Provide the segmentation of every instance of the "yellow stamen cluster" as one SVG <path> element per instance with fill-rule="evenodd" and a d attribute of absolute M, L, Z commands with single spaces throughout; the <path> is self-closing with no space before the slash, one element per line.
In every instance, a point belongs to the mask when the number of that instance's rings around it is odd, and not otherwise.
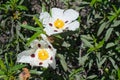
<path fill-rule="evenodd" d="M 47 51 L 48 50 L 42 49 L 38 52 L 38 59 L 42 60 L 43 61 L 47 59 L 48 59 L 49 55 Z"/>
<path fill-rule="evenodd" d="M 63 20 L 58 19 L 54 22 L 54 26 L 59 29 L 63 28 L 65 24 Z"/>

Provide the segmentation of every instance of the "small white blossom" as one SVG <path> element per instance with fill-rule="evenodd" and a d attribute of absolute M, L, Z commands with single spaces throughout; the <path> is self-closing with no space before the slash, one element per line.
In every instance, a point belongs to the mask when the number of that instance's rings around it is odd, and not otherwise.
<path fill-rule="evenodd" d="M 39 18 L 41 22 L 42 22 L 44 27 L 45 27 L 44 30 L 46 33 L 46 34 L 50 36 L 51 35 L 55 34 L 60 33 L 66 30 L 72 30 L 73 31 L 77 29 L 78 27 L 79 29 L 79 23 L 76 19 L 78 18 L 79 14 L 78 12 L 72 9 L 64 10 L 63 10 L 59 8 L 52 8 L 51 11 L 51 17 L 50 14 L 47 12 L 45 12 L 41 13 Z"/>
<path fill-rule="evenodd" d="M 17 58 L 17 62 L 24 63 L 28 63 L 32 66 L 41 66 L 46 68 L 50 65 L 54 70 L 56 68 L 56 64 L 55 57 L 56 51 L 55 47 L 54 49 L 52 45 L 48 40 L 46 36 L 47 35 L 41 34 L 41 37 L 44 39 L 39 41 L 40 40 L 34 40 L 31 44 L 31 48 L 32 49 L 26 50 L 18 54 Z"/>

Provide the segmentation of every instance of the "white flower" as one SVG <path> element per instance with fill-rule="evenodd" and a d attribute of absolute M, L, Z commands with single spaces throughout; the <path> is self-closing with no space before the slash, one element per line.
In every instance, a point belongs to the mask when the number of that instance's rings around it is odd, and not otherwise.
<path fill-rule="evenodd" d="M 32 66 L 41 66 L 46 68 L 50 65 L 54 70 L 56 67 L 56 63 L 55 59 L 56 49 L 54 48 L 53 47 L 49 41 L 48 41 L 47 37 L 43 34 L 41 34 L 41 37 L 44 39 L 39 41 L 40 40 L 34 40 L 31 44 L 31 49 L 27 50 L 24 51 L 18 54 L 17 58 L 17 62 L 24 63 L 28 63 Z"/>
<path fill-rule="evenodd" d="M 60 33 L 66 30 L 72 30 L 73 31 L 77 29 L 78 27 L 79 29 L 79 23 L 76 19 L 78 18 L 79 14 L 79 13 L 72 9 L 64 10 L 57 8 L 52 8 L 51 13 L 51 17 L 50 14 L 47 12 L 45 12 L 41 13 L 39 18 L 41 22 L 42 22 L 44 27 L 45 27 L 44 30 L 46 33 L 46 34 L 50 36 L 50 35 Z"/>

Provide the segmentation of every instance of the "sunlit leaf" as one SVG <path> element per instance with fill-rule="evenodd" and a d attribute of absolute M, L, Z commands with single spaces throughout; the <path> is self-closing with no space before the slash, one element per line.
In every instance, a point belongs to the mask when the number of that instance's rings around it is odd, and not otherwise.
<path fill-rule="evenodd" d="M 17 8 L 21 10 L 28 10 L 27 7 L 20 5 L 18 5 Z"/>

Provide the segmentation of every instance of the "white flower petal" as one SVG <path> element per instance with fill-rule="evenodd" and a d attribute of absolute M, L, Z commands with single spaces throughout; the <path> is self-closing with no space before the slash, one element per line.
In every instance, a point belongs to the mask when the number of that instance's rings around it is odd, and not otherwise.
<path fill-rule="evenodd" d="M 77 19 L 79 15 L 80 14 L 76 11 L 72 9 L 69 9 L 65 11 L 64 14 L 63 14 L 67 22 L 68 21 L 72 21 Z"/>
<path fill-rule="evenodd" d="M 33 59 L 29 56 L 22 56 L 21 58 L 17 60 L 17 62 L 24 63 L 30 63 L 32 60 Z"/>
<path fill-rule="evenodd" d="M 43 25 L 48 23 L 50 18 L 50 16 L 48 12 L 44 12 L 42 13 L 41 13 L 39 18 L 40 20 L 41 22 L 42 20 Z"/>
<path fill-rule="evenodd" d="M 22 61 L 20 60 L 25 60 L 23 59 L 26 55 L 27 56 L 31 56 L 29 55 L 34 54 L 35 50 L 36 49 L 29 49 L 31 50 L 26 50 L 22 52 L 17 55 L 17 62 Z M 24 57 L 23 57 L 23 56 L 24 56 Z"/>
<path fill-rule="evenodd" d="M 40 44 L 40 41 L 36 39 L 37 40 L 33 40 L 30 44 L 31 48 L 38 48 L 38 44 Z"/>
<path fill-rule="evenodd" d="M 75 21 L 67 25 L 68 26 L 68 30 L 72 30 L 73 31 L 77 29 L 78 27 L 79 29 L 79 25 L 80 25 L 78 21 Z"/>
<path fill-rule="evenodd" d="M 50 36 L 54 34 L 57 34 L 63 32 L 62 30 L 57 30 L 59 29 L 55 30 L 51 28 L 44 28 L 44 30 L 48 36 Z"/>
<path fill-rule="evenodd" d="M 50 62 L 50 66 L 54 69 L 56 68 L 56 62 L 54 58 L 53 59 L 51 64 Z"/>
<path fill-rule="evenodd" d="M 62 15 L 63 17 L 63 12 L 65 11 L 59 8 L 52 8 L 51 13 L 52 11 L 52 17 L 56 19 L 61 17 Z"/>
<path fill-rule="evenodd" d="M 46 35 L 45 34 L 41 34 L 42 39 L 45 41 L 46 41 L 47 45 L 46 48 L 48 48 L 48 46 L 52 46 L 50 47 L 53 48 L 52 44 L 50 43 Z"/>
<path fill-rule="evenodd" d="M 28 63 L 32 66 L 41 66 L 39 64 L 39 60 L 36 58 L 33 59 L 33 60 Z"/>
<path fill-rule="evenodd" d="M 39 65 L 46 68 L 48 68 L 49 65 L 48 62 L 43 62 L 43 64 Z"/>

